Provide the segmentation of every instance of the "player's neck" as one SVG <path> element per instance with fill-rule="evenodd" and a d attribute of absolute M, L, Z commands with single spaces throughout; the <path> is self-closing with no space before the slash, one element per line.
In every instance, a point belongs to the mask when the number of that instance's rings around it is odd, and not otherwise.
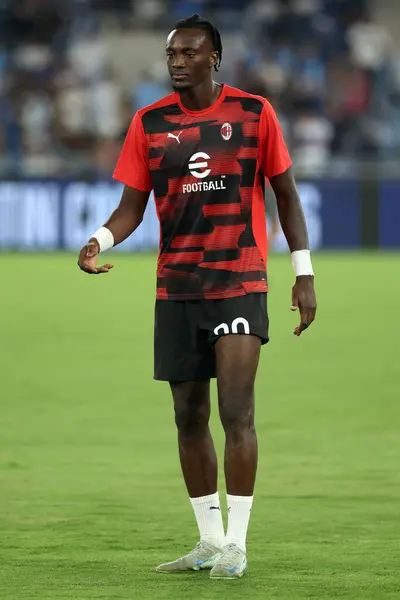
<path fill-rule="evenodd" d="M 191 111 L 199 111 L 204 110 L 213 105 L 220 95 L 222 90 L 222 85 L 210 79 L 189 90 L 183 90 L 180 94 L 180 98 L 182 103 L 185 108 Z"/>

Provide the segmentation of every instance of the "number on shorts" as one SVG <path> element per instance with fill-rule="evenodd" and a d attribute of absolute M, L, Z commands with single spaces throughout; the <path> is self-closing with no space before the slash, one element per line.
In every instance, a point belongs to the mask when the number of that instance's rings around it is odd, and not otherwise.
<path fill-rule="evenodd" d="M 239 318 L 234 319 L 231 325 L 231 329 L 227 323 L 222 323 L 214 329 L 214 335 L 226 335 L 230 333 L 235 334 L 242 333 L 246 334 L 250 334 L 250 328 L 249 323 L 246 319 L 242 317 L 237 317 Z M 240 324 L 244 327 L 240 327 L 240 331 L 239 328 Z"/>

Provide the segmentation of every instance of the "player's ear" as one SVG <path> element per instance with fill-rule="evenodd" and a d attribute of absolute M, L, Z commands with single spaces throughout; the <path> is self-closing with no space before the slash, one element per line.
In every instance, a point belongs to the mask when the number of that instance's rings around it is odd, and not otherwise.
<path fill-rule="evenodd" d="M 210 63 L 209 67 L 212 68 L 213 68 L 216 66 L 218 58 L 218 52 L 216 51 L 212 53 L 210 57 Z"/>

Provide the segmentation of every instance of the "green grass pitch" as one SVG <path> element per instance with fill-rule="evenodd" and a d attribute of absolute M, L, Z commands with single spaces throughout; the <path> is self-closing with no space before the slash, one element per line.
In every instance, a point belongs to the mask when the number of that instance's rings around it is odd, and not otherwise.
<path fill-rule="evenodd" d="M 110 274 L 97 277 L 83 275 L 76 266 L 76 255 L 4 255 L 0 255 L 0 600 L 116 599 L 121 600 L 247 599 L 286 600 L 349 598 L 356 600 L 399 599 L 400 593 L 400 402 L 399 255 L 358 254 L 314 255 L 319 307 L 316 323 L 298 340 L 292 333 L 298 318 L 289 311 L 293 278 L 289 257 L 273 256 L 269 259 L 271 343 L 263 349 L 258 379 L 256 416 L 260 448 L 259 472 L 248 542 L 249 574 L 239 582 L 210 581 L 206 572 L 167 576 L 154 573 L 155 566 L 192 548 L 198 535 L 179 469 L 171 400 L 167 384 L 152 381 L 152 332 L 155 255 L 114 256 L 115 268 Z M 220 457 L 223 440 L 216 416 L 214 395 L 213 429 Z"/>

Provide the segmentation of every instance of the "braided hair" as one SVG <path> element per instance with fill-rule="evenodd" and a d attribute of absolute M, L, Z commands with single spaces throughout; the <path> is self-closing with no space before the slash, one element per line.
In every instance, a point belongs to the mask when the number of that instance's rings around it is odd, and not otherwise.
<path fill-rule="evenodd" d="M 214 66 L 215 71 L 218 71 L 222 58 L 222 45 L 221 36 L 219 30 L 208 20 L 204 18 L 197 14 L 195 14 L 187 18 L 179 20 L 175 25 L 175 29 L 192 28 L 204 29 L 209 35 L 212 43 L 213 51 L 217 52 L 218 54 L 217 62 Z"/>

